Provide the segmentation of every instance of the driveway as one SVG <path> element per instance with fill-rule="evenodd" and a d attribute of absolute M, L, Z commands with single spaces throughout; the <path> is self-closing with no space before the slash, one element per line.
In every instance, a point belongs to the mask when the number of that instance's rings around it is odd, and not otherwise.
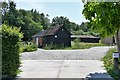
<path fill-rule="evenodd" d="M 89 49 L 77 50 L 48 50 L 38 49 L 38 50 L 34 52 L 30 52 L 22 53 L 21 56 L 22 63 L 20 69 L 24 72 L 21 72 L 18 76 L 18 77 L 25 78 L 57 78 L 55 79 L 62 78 L 77 78 L 75 79 L 82 78 L 101 78 L 105 80 L 109 79 L 111 78 L 109 74 L 107 74 L 105 68 L 103 67 L 103 63 L 100 59 L 104 56 L 105 56 L 107 51 L 113 47 L 109 47 L 105 46 L 106 47 L 94 47 Z"/>
<path fill-rule="evenodd" d="M 113 47 L 111 46 L 112 47 L 105 46 L 103 47 L 95 47 L 88 49 L 74 50 L 48 50 L 38 49 L 37 51 L 33 52 L 28 52 L 22 53 L 21 61 L 22 60 L 99 60 L 106 55 L 107 51 L 111 48 Z"/>

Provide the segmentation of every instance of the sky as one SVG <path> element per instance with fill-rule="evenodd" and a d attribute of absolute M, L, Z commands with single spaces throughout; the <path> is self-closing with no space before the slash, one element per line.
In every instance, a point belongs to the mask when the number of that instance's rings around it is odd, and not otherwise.
<path fill-rule="evenodd" d="M 41 13 L 49 14 L 49 18 L 51 21 L 54 17 L 59 16 L 63 16 L 69 18 L 70 21 L 73 22 L 78 23 L 76 24 L 81 24 L 81 23 L 86 21 L 87 20 L 83 17 L 82 12 L 82 11 L 84 7 L 83 7 L 84 5 L 81 0 L 13 0 L 16 4 L 17 5 L 16 8 L 19 9 L 23 9 L 28 10 L 35 9 Z"/>

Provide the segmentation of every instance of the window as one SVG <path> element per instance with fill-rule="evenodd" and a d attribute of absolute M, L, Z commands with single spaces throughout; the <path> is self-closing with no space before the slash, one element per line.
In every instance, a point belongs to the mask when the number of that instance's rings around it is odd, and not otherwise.
<path fill-rule="evenodd" d="M 57 38 L 57 35 L 55 35 L 55 38 Z"/>

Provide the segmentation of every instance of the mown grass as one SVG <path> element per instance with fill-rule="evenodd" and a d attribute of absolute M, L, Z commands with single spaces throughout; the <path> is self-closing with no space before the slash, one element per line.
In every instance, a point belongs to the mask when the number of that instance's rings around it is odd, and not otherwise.
<path fill-rule="evenodd" d="M 113 52 L 116 52 L 117 51 L 116 48 L 113 48 L 109 50 L 105 57 L 104 56 L 102 60 L 104 61 L 104 65 L 107 71 L 115 80 L 119 80 L 120 78 L 120 74 L 118 74 L 115 72 L 113 59 L 112 56 Z M 119 64 L 119 68 L 120 70 L 120 66 Z M 120 63 L 120 58 L 119 61 Z"/>
<path fill-rule="evenodd" d="M 76 42 L 72 42 L 71 47 L 64 47 L 64 45 L 60 44 L 62 45 L 48 45 L 43 49 L 47 50 L 56 49 L 54 50 L 59 49 L 67 50 L 78 49 L 87 49 L 98 46 L 108 46 L 108 45 L 100 43 L 90 43 Z"/>
<path fill-rule="evenodd" d="M 78 43 L 73 43 L 71 47 L 71 49 L 87 49 L 98 46 L 107 46 L 107 45 L 100 43 L 88 43 L 78 42 L 80 43 L 76 42 Z"/>

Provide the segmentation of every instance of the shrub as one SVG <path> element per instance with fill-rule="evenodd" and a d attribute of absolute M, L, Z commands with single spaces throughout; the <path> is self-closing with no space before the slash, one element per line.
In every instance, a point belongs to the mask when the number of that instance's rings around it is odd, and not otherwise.
<path fill-rule="evenodd" d="M 53 49 L 64 49 L 64 45 L 63 44 L 59 44 L 58 46 L 58 44 L 54 44 L 53 47 Z"/>
<path fill-rule="evenodd" d="M 21 53 L 24 52 L 30 52 L 38 50 L 37 49 L 37 45 L 35 43 L 31 42 L 27 42 L 27 44 L 25 43 L 21 43 L 20 47 L 20 51 Z"/>
<path fill-rule="evenodd" d="M 72 47 L 72 49 L 81 49 L 80 46 L 82 46 L 78 43 L 76 43 L 70 47 Z"/>
<path fill-rule="evenodd" d="M 20 41 L 23 36 L 22 35 L 24 34 L 20 33 L 20 29 L 19 29 L 15 27 L 14 28 L 9 26 L 3 25 L 2 25 L 0 33 L 2 36 L 2 74 L 8 77 L 12 78 L 16 76 L 17 75 L 16 71 L 17 71 L 20 64 L 19 57 L 19 45 Z"/>
<path fill-rule="evenodd" d="M 60 45 L 56 44 L 47 44 L 44 49 L 48 50 L 53 49 L 64 49 L 65 48 L 63 44 L 58 44 Z"/>
<path fill-rule="evenodd" d="M 80 41 L 80 39 L 76 39 L 72 42 L 79 43 Z"/>
<path fill-rule="evenodd" d="M 44 48 L 45 50 L 49 50 L 53 48 L 53 45 L 51 44 L 47 44 Z"/>

